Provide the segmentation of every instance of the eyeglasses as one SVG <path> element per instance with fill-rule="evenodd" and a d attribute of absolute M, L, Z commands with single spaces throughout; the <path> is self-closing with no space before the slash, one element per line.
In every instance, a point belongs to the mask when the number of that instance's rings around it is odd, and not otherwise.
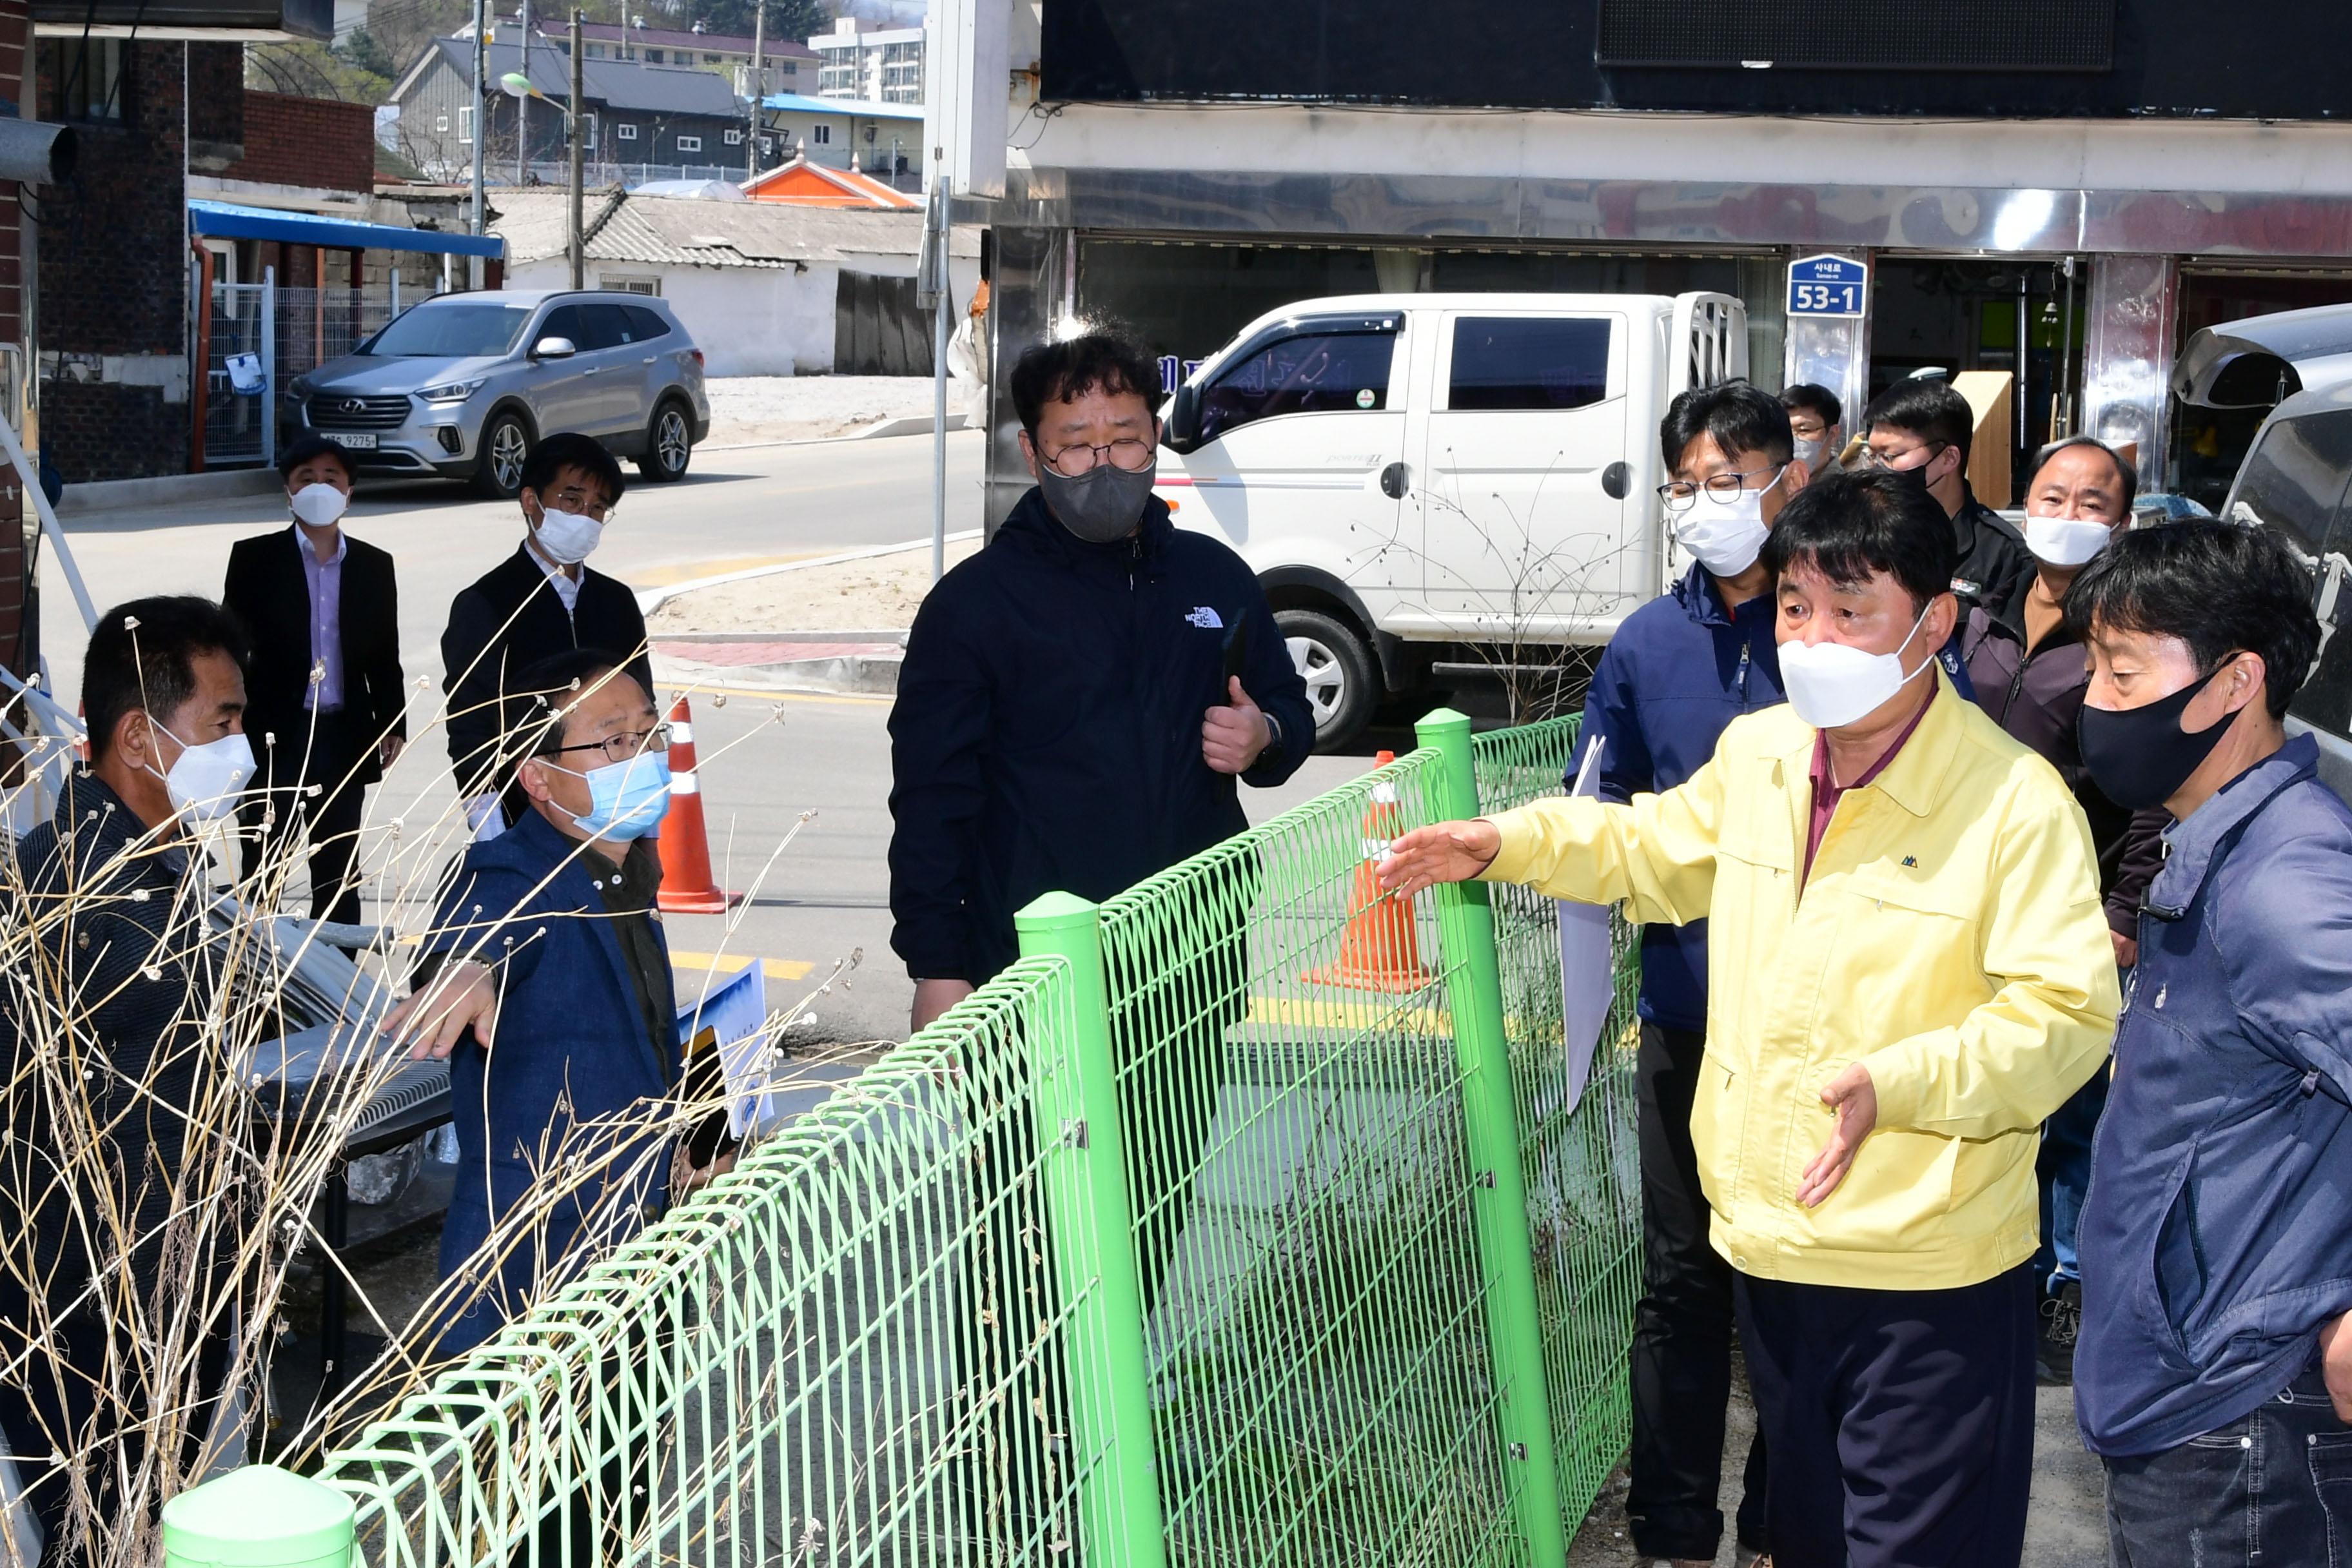
<path fill-rule="evenodd" d="M 572 486 L 542 498 L 543 504 L 551 509 L 579 515 L 583 515 L 600 523 L 609 524 L 616 513 L 617 508 L 601 500 L 599 494 L 576 486 Z"/>
<path fill-rule="evenodd" d="M 588 751 L 602 752 L 608 763 L 627 763 L 641 755 L 658 751 L 666 752 L 671 739 L 671 726 L 666 723 L 642 732 L 617 732 L 597 741 L 554 748 L 550 756 Z"/>
<path fill-rule="evenodd" d="M 1952 443 L 1937 441 L 1894 454 L 1883 454 L 1876 449 L 1865 445 L 1858 455 L 1857 461 L 1864 468 L 1874 471 L 1900 472 L 1920 470 L 1934 462 L 1937 457 L 1951 447 Z M 1905 460 L 1920 452 L 1927 454 L 1919 461 L 1915 463 Z"/>
<path fill-rule="evenodd" d="M 1108 460 L 1110 466 L 1127 473 L 1139 473 L 1152 467 L 1155 452 L 1152 443 L 1132 438 L 1122 438 L 1102 446 L 1081 444 L 1066 447 L 1044 459 L 1046 466 L 1064 478 L 1078 478 Z"/>
<path fill-rule="evenodd" d="M 1717 504 L 1728 504 L 1733 498 L 1748 488 L 1746 480 L 1769 473 L 1773 478 L 1758 489 L 1769 489 L 1785 469 L 1785 465 L 1738 473 L 1718 474 L 1698 482 L 1677 480 L 1658 486 L 1655 492 L 1669 511 L 1679 514 L 1689 510 L 1702 491 Z"/>

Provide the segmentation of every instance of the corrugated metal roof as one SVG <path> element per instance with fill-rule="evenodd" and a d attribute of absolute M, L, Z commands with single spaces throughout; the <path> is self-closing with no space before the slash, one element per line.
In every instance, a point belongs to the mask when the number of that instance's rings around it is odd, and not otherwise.
<path fill-rule="evenodd" d="M 858 256 L 915 256 L 921 249 L 921 213 L 814 208 L 608 193 L 588 196 L 585 214 L 590 259 L 661 265 L 786 268 L 797 263 L 853 261 Z M 506 238 L 511 263 L 520 264 L 565 254 L 569 204 L 562 192 L 496 192 L 493 232 Z M 952 255 L 974 258 L 980 250 L 977 230 L 960 227 L 951 237 Z"/>
<path fill-rule="evenodd" d="M 919 121 L 925 118 L 922 106 L 841 98 L 828 98 L 793 93 L 774 93 L 762 100 L 765 108 L 803 113 L 831 114 L 859 118 Z"/>
<path fill-rule="evenodd" d="M 583 61 L 583 88 L 589 100 L 615 110 L 737 120 L 747 113 L 728 79 L 714 71 L 693 67 L 650 66 L 640 62 L 593 58 Z M 538 90 L 562 104 L 568 101 L 570 91 L 569 56 L 542 47 L 530 51 L 529 79 Z M 503 76 L 523 68 L 520 45 L 494 42 L 488 47 L 488 72 L 493 92 Z M 437 38 L 434 42 L 464 82 L 471 84 L 474 47 L 470 39 Z"/>

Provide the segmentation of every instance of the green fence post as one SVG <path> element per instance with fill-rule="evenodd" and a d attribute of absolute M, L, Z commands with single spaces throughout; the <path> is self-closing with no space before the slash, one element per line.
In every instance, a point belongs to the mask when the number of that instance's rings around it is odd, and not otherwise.
<path fill-rule="evenodd" d="M 1459 960 L 1461 983 L 1449 986 L 1448 1002 L 1458 1062 L 1464 1077 L 1466 1141 L 1476 1184 L 1473 1196 L 1480 1254 L 1490 1282 L 1486 1312 L 1489 1354 L 1500 1388 L 1500 1433 L 1507 1469 L 1517 1470 L 1517 1517 L 1536 1568 L 1565 1563 L 1566 1543 L 1555 1455 L 1493 914 L 1486 885 L 1470 882 L 1436 889 L 1441 936 L 1449 969 Z M 1417 725 L 1418 741 L 1440 752 L 1433 808 L 1444 819 L 1471 818 L 1480 814 L 1468 717 L 1441 708 Z"/>
<path fill-rule="evenodd" d="M 1067 894 L 1053 893 L 1035 900 L 1015 917 L 1022 956 L 1061 958 L 1070 965 L 1074 1026 L 1060 1055 L 1049 1055 L 1053 1042 L 1028 1034 L 1036 1130 L 1063 1301 L 1074 1303 L 1068 1331 L 1075 1448 L 1081 1453 L 1102 1450 L 1108 1457 L 1082 1483 L 1081 1508 L 1087 1556 L 1139 1568 L 1161 1568 L 1165 1562 L 1164 1523 L 1156 1475 L 1154 1429 L 1139 1281 L 1135 1258 L 1098 907 Z"/>
<path fill-rule="evenodd" d="M 347 1568 L 354 1557 L 354 1501 L 341 1491 L 271 1465 L 244 1467 L 173 1498 L 161 1511 L 164 1568 Z"/>

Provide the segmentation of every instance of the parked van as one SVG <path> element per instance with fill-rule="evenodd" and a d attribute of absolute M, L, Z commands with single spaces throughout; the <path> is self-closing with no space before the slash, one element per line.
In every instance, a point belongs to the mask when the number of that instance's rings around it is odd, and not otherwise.
<path fill-rule="evenodd" d="M 2222 409 L 2270 408 L 2221 507 L 2223 519 L 2271 527 L 2296 551 L 2312 574 L 2313 601 L 2323 636 L 2318 657 L 2286 716 L 2289 732 L 2316 735 L 2322 775 L 2339 794 L 2352 799 L 2352 641 L 2339 623 L 2352 613 L 2352 306 L 2329 306 L 2270 315 L 2200 330 L 2184 347 L 2173 372 L 2173 391 L 2185 403 Z"/>
<path fill-rule="evenodd" d="M 1656 431 L 1669 400 L 1687 387 L 1747 374 L 1746 309 L 1726 294 L 1680 296 L 1519 294 L 1362 296 L 1307 300 L 1258 318 L 1193 373 L 1168 403 L 1157 489 L 1182 527 L 1223 539 L 1258 573 L 1309 689 L 1324 749 L 1345 744 L 1366 725 L 1378 702 L 1472 674 L 1563 668 L 1568 648 L 1605 643 L 1626 614 L 1666 589 L 1678 565 L 1664 531 Z"/>

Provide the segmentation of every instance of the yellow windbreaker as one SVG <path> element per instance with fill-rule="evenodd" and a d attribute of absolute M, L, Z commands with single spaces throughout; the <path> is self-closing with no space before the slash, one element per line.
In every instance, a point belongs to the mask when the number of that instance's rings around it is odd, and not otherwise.
<path fill-rule="evenodd" d="M 2039 1125 L 2103 1064 L 2119 1009 L 2117 976 L 2085 817 L 2056 772 L 1958 694 L 1937 668 L 1938 692 L 1913 734 L 1874 782 L 1842 796 L 1801 893 L 1815 732 L 1784 705 L 1733 721 L 1709 763 L 1677 789 L 1620 805 L 1555 799 L 1496 816 L 1503 845 L 1486 877 L 1585 902 L 1623 902 L 1636 922 L 1709 921 L 1708 1037 L 1692 1124 L 1716 1249 L 1748 1276 L 1839 1286 L 1927 1290 L 1976 1284 L 2028 1259 L 2036 1247 Z M 1793 1201 L 1801 1173 L 1832 1131 L 1821 1088 L 1855 1060 L 1866 1064 L 1877 1095 L 1878 1119 L 1841 1187 L 1811 1211 Z"/>

